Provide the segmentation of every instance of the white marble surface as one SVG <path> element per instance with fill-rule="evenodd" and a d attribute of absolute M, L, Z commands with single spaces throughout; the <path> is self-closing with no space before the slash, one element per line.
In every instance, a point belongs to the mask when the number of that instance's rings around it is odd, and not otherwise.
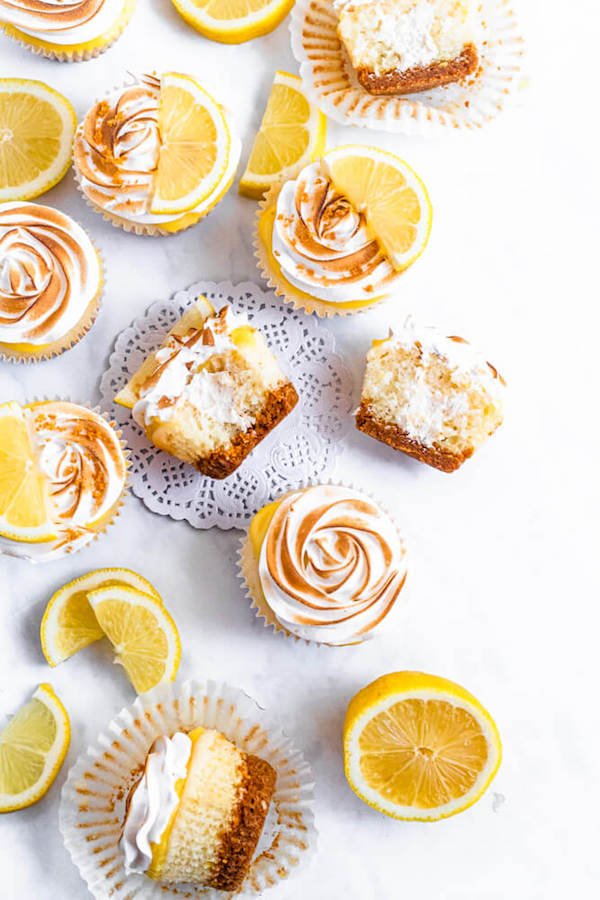
<path fill-rule="evenodd" d="M 0 818 L 1 897 L 7 900 L 59 900 L 89 896 L 60 841 L 56 827 L 59 792 L 69 764 L 133 693 L 105 650 L 93 647 L 51 672 L 40 653 L 39 623 L 49 595 L 64 582 L 97 566 L 124 565 L 139 570 L 159 587 L 183 634 L 182 676 L 227 678 L 278 712 L 315 767 L 320 850 L 313 866 L 278 895 L 286 898 L 469 900 L 532 900 L 595 895 L 598 881 L 597 770 L 598 725 L 597 678 L 598 591 L 588 570 L 598 551 L 597 303 L 598 164 L 585 84 L 593 83 L 599 11 L 593 0 L 574 0 L 559 18 L 543 0 L 522 0 L 522 16 L 529 36 L 531 83 L 514 108 L 481 133 L 424 141 L 330 128 L 329 142 L 370 141 L 399 152 L 417 169 L 429 187 L 436 215 L 427 253 L 404 279 L 398 299 L 362 317 L 330 324 L 359 381 L 366 346 L 409 312 L 479 343 L 505 374 L 511 389 L 505 426 L 458 474 L 448 476 L 403 459 L 357 432 L 348 440 L 338 466 L 339 475 L 384 496 L 404 527 L 412 556 L 406 601 L 396 617 L 396 636 L 349 649 L 305 648 L 260 629 L 239 590 L 233 563 L 239 532 L 200 531 L 149 513 L 134 497 L 107 538 L 70 560 L 39 567 L 0 558 L 0 712 L 8 715 L 41 681 L 50 680 L 68 708 L 74 730 L 67 763 L 48 795 L 36 807 Z M 341 766 L 341 730 L 346 703 L 358 688 L 385 671 L 414 667 L 450 677 L 476 693 L 496 717 L 504 745 L 504 761 L 490 791 L 472 810 L 435 825 L 398 823 L 369 809 L 348 789 Z M 97 400 L 99 379 L 116 334 L 154 300 L 200 278 L 242 280 L 257 277 L 249 242 L 255 205 L 231 192 L 210 218 L 178 237 L 155 239 L 127 236 L 87 210 L 69 177 L 41 200 L 62 208 L 88 227 L 106 255 L 109 275 L 107 299 L 94 330 L 78 347 L 60 359 L 30 368 L 0 365 L 0 399 L 24 400 L 47 393 Z M 189 69 L 214 86 L 238 119 L 246 154 L 276 67 L 294 71 L 286 25 L 250 45 L 228 47 L 206 42 L 181 22 L 168 0 L 140 0 L 132 22 L 117 45 L 97 60 L 71 66 L 41 60 L 0 38 L 1 75 L 41 78 L 68 95 L 81 116 L 93 97 L 120 79 L 125 68 Z"/>

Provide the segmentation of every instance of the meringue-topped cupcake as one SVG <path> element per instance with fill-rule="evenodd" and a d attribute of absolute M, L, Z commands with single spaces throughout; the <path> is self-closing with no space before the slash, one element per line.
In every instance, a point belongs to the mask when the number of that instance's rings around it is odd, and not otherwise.
<path fill-rule="evenodd" d="M 80 61 L 96 57 L 110 46 L 120 35 L 129 21 L 133 12 L 135 0 L 79 0 L 67 3 L 45 3 L 34 0 L 0 0 L 0 25 L 6 33 L 36 53 L 62 61 Z"/>
<path fill-rule="evenodd" d="M 392 609 L 404 585 L 407 573 L 405 547 L 395 524 L 386 512 L 368 496 L 356 489 L 339 485 L 317 485 L 292 492 L 263 508 L 254 516 L 242 552 L 242 573 L 257 612 L 271 626 L 297 638 L 332 645 L 342 645 L 358 643 L 371 636 L 375 628 L 381 625 Z"/>
<path fill-rule="evenodd" d="M 103 274 L 99 255 L 85 231 L 72 218 L 57 210 L 30 202 L 0 203 L 0 357 L 29 361 L 51 357 L 73 346 L 90 328 L 96 315 L 102 294 Z"/>
<path fill-rule="evenodd" d="M 115 90 L 93 105 L 78 128 L 74 144 L 74 165 L 78 184 L 89 205 L 114 224 L 136 233 L 153 235 L 175 233 L 196 223 L 218 203 L 230 187 L 239 160 L 241 145 L 223 108 L 191 77 L 177 73 L 166 73 L 161 76 L 144 74 Z"/>

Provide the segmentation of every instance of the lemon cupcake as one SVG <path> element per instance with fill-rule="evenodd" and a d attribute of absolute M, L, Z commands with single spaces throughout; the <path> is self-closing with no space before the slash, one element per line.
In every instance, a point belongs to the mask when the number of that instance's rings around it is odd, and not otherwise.
<path fill-rule="evenodd" d="M 79 0 L 73 3 L 40 3 L 35 0 L 0 0 L 0 27 L 11 37 L 33 52 L 56 60 L 68 62 L 81 61 L 97 57 L 115 42 L 128 23 L 134 10 L 135 0 Z"/>
<path fill-rule="evenodd" d="M 99 255 L 85 231 L 70 217 L 53 208 L 26 202 L 0 203 L 0 357 L 22 361 L 32 361 L 49 358 L 70 348 L 89 330 L 96 316 L 102 293 L 103 271 Z"/>
<path fill-rule="evenodd" d="M 126 488 L 127 463 L 123 446 L 113 426 L 96 411 L 66 400 L 37 402 L 22 406 L 14 401 L 0 405 L 0 552 L 35 562 L 57 559 L 80 549 L 104 531 L 117 514 Z"/>
<path fill-rule="evenodd" d="M 190 76 L 171 72 L 160 75 L 140 75 L 93 105 L 76 131 L 74 146 L 74 163 L 77 182 L 88 204 L 115 225 L 137 234 L 154 235 L 172 234 L 195 224 L 220 201 L 231 185 L 239 160 L 241 145 L 223 108 Z"/>
<path fill-rule="evenodd" d="M 431 221 L 431 206 L 423 183 L 407 164 L 391 154 L 370 147 L 348 146 L 335 149 L 303 169 L 297 178 L 272 188 L 259 209 L 256 255 L 263 275 L 276 293 L 297 307 L 321 316 L 348 315 L 364 310 L 381 300 L 397 289 L 399 278 L 424 250 L 428 239 Z"/>
<path fill-rule="evenodd" d="M 331 484 L 317 484 L 287 494 L 262 509 L 254 516 L 241 550 L 240 567 L 247 590 L 257 614 L 276 630 L 303 640 L 335 646 L 359 643 L 370 637 L 391 612 L 405 583 L 407 572 L 405 547 L 396 525 L 382 507 L 367 495 L 353 487 Z"/>

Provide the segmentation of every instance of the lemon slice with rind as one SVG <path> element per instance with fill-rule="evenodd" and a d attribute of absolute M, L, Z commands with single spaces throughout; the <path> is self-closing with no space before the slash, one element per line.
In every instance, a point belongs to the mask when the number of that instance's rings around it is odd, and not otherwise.
<path fill-rule="evenodd" d="M 475 697 L 459 685 L 445 679 L 417 672 L 400 672 L 381 677 L 359 692 L 348 706 L 344 728 L 344 751 L 346 775 L 351 787 L 360 798 L 379 811 L 400 819 L 433 821 L 456 814 L 475 803 L 488 787 L 501 762 L 501 745 L 497 729 L 491 717 Z"/>
<path fill-rule="evenodd" d="M 308 101 L 303 92 L 301 78 L 281 71 L 277 71 L 273 83 L 265 112 L 253 146 L 248 164 L 239 184 L 239 194 L 256 199 L 261 199 L 272 185 L 296 177 L 303 167 L 320 156 L 324 150 L 326 135 L 326 118 L 320 110 Z"/>
<path fill-rule="evenodd" d="M 293 6 L 294 0 L 172 0 L 175 7 L 184 20 L 203 35 L 213 40 L 225 43 L 240 43 L 268 33 L 278 26 Z"/>
<path fill-rule="evenodd" d="M 50 788 L 62 764 L 70 742 L 70 728 L 69 719 L 65 709 L 49 684 L 41 684 L 27 703 L 18 711 L 0 734 L 0 812 L 9 812 L 29 806 L 38 801 Z"/>
<path fill-rule="evenodd" d="M 197 82 L 187 75 L 171 72 L 161 76 L 161 84 L 158 117 L 161 146 L 150 212 L 157 215 L 180 214 L 198 207 L 215 192 L 226 173 L 229 161 L 231 138 L 222 108 Z"/>
<path fill-rule="evenodd" d="M 104 634 L 112 643 L 115 654 L 115 661 L 123 665 L 137 693 L 143 693 L 160 683 L 174 680 L 180 661 L 181 650 L 178 632 L 172 618 L 158 599 L 128 586 L 114 585 L 93 590 L 88 593 L 88 600 L 95 614 L 98 623 Z"/>
<path fill-rule="evenodd" d="M 161 597 L 150 582 L 135 572 L 122 568 L 105 568 L 90 572 L 72 581 L 61 588 L 51 597 L 43 617 L 40 630 L 41 644 L 44 655 L 51 666 L 56 666 L 83 648 L 104 637 L 104 633 L 88 600 L 88 592 L 103 587 L 129 586 L 162 602 Z"/>
<path fill-rule="evenodd" d="M 49 514 L 46 478 L 38 467 L 34 449 L 23 409 L 16 403 L 12 402 L 0 405 L 0 536 L 13 540 L 34 543 L 49 541 L 55 538 L 54 528 Z"/>
<path fill-rule="evenodd" d="M 73 107 L 65 97 L 42 82 L 15 78 L 0 79 L 0 202 L 32 199 L 54 186 L 65 174 L 71 163 L 73 138 L 76 126 L 76 117 Z"/>
<path fill-rule="evenodd" d="M 333 182 L 338 191 L 345 196 L 359 212 L 364 212 L 369 229 L 382 246 L 396 269 L 403 270 L 412 264 L 424 250 L 429 238 L 432 219 L 432 208 L 425 186 L 419 177 L 403 160 L 392 154 L 376 148 L 356 145 L 347 145 L 325 153 L 324 159 Z"/>

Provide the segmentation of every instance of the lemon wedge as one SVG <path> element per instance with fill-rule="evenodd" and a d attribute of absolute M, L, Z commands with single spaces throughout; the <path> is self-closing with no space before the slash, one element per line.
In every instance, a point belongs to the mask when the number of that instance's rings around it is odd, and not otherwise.
<path fill-rule="evenodd" d="M 344 752 L 346 776 L 353 791 L 369 805 L 390 816 L 401 819 L 434 821 L 456 814 L 475 803 L 488 787 L 501 762 L 501 745 L 497 729 L 491 717 L 475 697 L 460 686 L 446 679 L 417 672 L 400 672 L 383 676 L 360 691 L 352 700 L 347 711 L 344 728 Z"/>
<path fill-rule="evenodd" d="M 432 223 L 432 208 L 425 186 L 419 177 L 403 160 L 385 151 L 365 146 L 350 145 L 337 148 L 325 154 L 324 159 L 336 189 L 347 198 L 358 211 L 365 213 L 367 224 L 372 234 L 381 244 L 396 269 L 403 270 L 412 264 L 422 253 L 428 241 Z"/>
<path fill-rule="evenodd" d="M 42 650 L 49 664 L 55 666 L 67 659 L 80 650 L 105 636 L 88 601 L 88 592 L 102 587 L 129 586 L 162 602 L 159 594 L 147 580 L 135 572 L 124 568 L 106 568 L 93 571 L 74 580 L 60 588 L 51 598 L 43 616 L 40 631 Z"/>
<path fill-rule="evenodd" d="M 240 43 L 268 33 L 277 27 L 293 6 L 294 0 L 172 0 L 175 7 L 184 20 L 203 35 L 213 40 L 225 43 Z"/>
<path fill-rule="evenodd" d="M 174 680 L 179 665 L 181 653 L 180 641 L 176 626 L 171 617 L 157 597 L 149 595 L 129 586 L 118 585 L 106 586 L 88 592 L 87 597 L 102 631 L 112 644 L 116 656 L 114 661 L 123 665 L 137 693 L 142 693 L 162 682 Z"/>
<path fill-rule="evenodd" d="M 65 97 L 42 82 L 13 78 L 0 79 L 0 202 L 31 199 L 48 190 L 61 180 L 70 166 L 74 134 L 76 126 L 76 117 L 73 107 Z"/>
<path fill-rule="evenodd" d="M 309 103 L 303 92 L 301 78 L 281 71 L 277 71 L 273 83 L 265 112 L 253 146 L 247 167 L 239 183 L 239 194 L 260 200 L 273 184 L 295 178 L 302 168 L 323 154 L 326 136 L 326 118 L 317 107 Z"/>
<path fill-rule="evenodd" d="M 49 684 L 41 684 L 27 703 L 18 711 L 0 734 L 0 812 L 9 812 L 29 806 L 38 801 L 50 788 L 62 764 L 70 742 L 70 723 L 65 709 Z"/>
<path fill-rule="evenodd" d="M 199 84 L 187 75 L 171 72 L 162 75 L 161 80 L 158 120 L 161 144 L 151 206 L 152 214 L 180 214 L 196 208 L 216 192 L 226 172 L 229 161 L 231 138 L 222 108 Z"/>

